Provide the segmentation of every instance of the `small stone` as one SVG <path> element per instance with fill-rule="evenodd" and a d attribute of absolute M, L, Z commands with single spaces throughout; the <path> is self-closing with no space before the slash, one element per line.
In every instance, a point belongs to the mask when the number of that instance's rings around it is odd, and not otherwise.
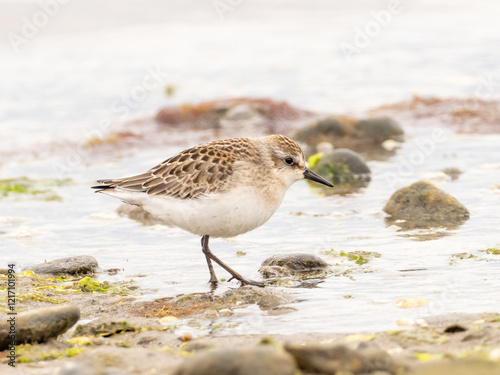
<path fill-rule="evenodd" d="M 342 345 L 331 346 L 316 344 L 301 345 L 291 344 L 285 344 L 285 350 L 291 354 L 295 359 L 299 368 L 305 372 L 327 374 L 334 374 L 340 371 L 347 371 L 356 374 L 362 373 L 365 367 L 363 359 L 358 353 Z"/>
<path fill-rule="evenodd" d="M 36 265 L 25 267 L 21 270 L 26 271 L 32 271 L 38 274 L 46 274 L 59 275 L 63 274 L 78 275 L 93 273 L 97 270 L 98 264 L 95 258 L 86 255 L 64 258 Z"/>
<path fill-rule="evenodd" d="M 321 271 L 328 267 L 328 263 L 319 257 L 311 254 L 281 254 L 279 255 L 275 255 L 267 259 L 263 262 L 259 271 L 266 277 L 284 277 L 296 274 Z"/>
<path fill-rule="evenodd" d="M 205 350 L 187 359 L 174 371 L 174 375 L 257 375 L 291 375 L 295 374 L 295 366 L 293 358 L 287 353 L 278 351 L 270 347 L 264 346 L 262 347 L 235 349 L 223 349 Z"/>
<path fill-rule="evenodd" d="M 435 185 L 427 181 L 419 181 L 409 186 L 396 191 L 390 198 L 383 210 L 391 216 L 386 219 L 389 224 L 395 223 L 406 230 L 418 228 L 443 227 L 452 228 L 456 227 L 466 221 L 469 217 L 469 212 L 458 200 Z M 404 222 L 395 222 L 400 220 Z"/>
<path fill-rule="evenodd" d="M 450 176 L 451 180 L 455 180 L 459 178 L 459 176 L 463 173 L 460 169 L 452 167 L 451 168 L 447 168 L 441 171 L 444 173 L 449 176 Z"/>
<path fill-rule="evenodd" d="M 334 374 L 341 372 L 345 372 L 355 374 L 367 374 L 376 371 L 385 371 L 392 373 L 396 373 L 396 367 L 391 356 L 386 352 L 372 346 L 365 346 L 357 350 L 353 350 L 343 345 L 335 345 L 309 344 L 305 345 L 289 344 L 285 344 L 285 350 L 292 354 L 301 370 L 309 373 Z"/>
<path fill-rule="evenodd" d="M 452 325 L 451 325 L 446 328 L 445 327 L 444 333 L 456 333 L 463 332 L 467 330 L 468 329 L 459 324 L 454 324 Z"/>
<path fill-rule="evenodd" d="M 188 341 L 192 340 L 193 338 L 192 334 L 188 333 L 187 333 L 181 337 L 181 341 L 185 342 Z"/>
<path fill-rule="evenodd" d="M 70 305 L 64 305 L 29 311 L 15 316 L 15 340 L 17 345 L 24 343 L 31 343 L 44 342 L 65 332 L 79 320 L 80 316 L 80 311 L 78 307 Z M 12 340 L 8 335 L 11 325 L 8 319 L 3 319 L 0 323 L 0 351 L 4 350 L 8 348 Z"/>

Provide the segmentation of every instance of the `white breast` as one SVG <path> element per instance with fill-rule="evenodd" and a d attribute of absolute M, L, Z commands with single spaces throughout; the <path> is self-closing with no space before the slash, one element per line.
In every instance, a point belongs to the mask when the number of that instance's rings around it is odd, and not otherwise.
<path fill-rule="evenodd" d="M 252 230 L 262 225 L 271 217 L 281 204 L 285 191 L 278 188 L 270 188 L 266 195 L 261 191 L 248 186 L 242 186 L 220 195 L 213 195 L 196 199 L 180 199 L 163 196 L 151 196 L 144 193 L 122 191 L 115 189 L 111 191 L 102 191 L 130 203 L 139 205 L 154 216 L 163 220 L 167 225 L 174 225 L 199 236 L 208 235 L 215 237 L 232 237 Z"/>

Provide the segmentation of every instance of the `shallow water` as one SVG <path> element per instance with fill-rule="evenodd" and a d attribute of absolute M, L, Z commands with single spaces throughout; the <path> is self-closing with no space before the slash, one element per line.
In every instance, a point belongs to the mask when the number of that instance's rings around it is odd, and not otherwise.
<path fill-rule="evenodd" d="M 340 2 L 320 1 L 330 12 L 293 3 L 285 13 L 277 2 L 268 7 L 244 3 L 221 23 L 211 7 L 200 3 L 183 19 L 184 6 L 164 10 L 154 24 L 145 25 L 155 12 L 145 7 L 137 10 L 134 27 L 113 19 L 108 26 L 97 17 L 95 30 L 89 31 L 69 21 L 82 4 L 72 5 L 23 50 L 0 61 L 2 115 L 0 121 L 7 136 L 0 140 L 3 149 L 29 148 L 45 141 L 86 138 L 86 131 L 97 129 L 101 121 L 110 120 L 115 128 L 134 117 L 153 114 L 161 105 L 233 95 L 267 96 L 286 100 L 301 107 L 328 112 L 361 112 L 375 105 L 408 98 L 412 93 L 473 96 L 480 77 L 498 71 L 498 42 L 492 35 L 500 26 L 493 24 L 493 11 L 479 3 L 473 10 L 463 3 L 421 2 L 408 8 L 351 63 L 347 63 L 335 46 L 352 36 L 354 27 L 365 25 L 372 9 L 383 9 L 387 3 L 361 1 L 344 10 Z M 338 268 L 334 259 L 320 253 L 325 250 L 372 251 L 382 254 L 362 268 L 353 263 L 348 266 L 355 271 L 349 276 L 332 276 L 309 288 L 277 288 L 292 294 L 298 301 L 290 305 L 297 310 L 285 315 L 269 316 L 250 306 L 220 320 L 222 334 L 357 331 L 392 329 L 400 318 L 413 319 L 450 312 L 500 311 L 500 256 L 482 254 L 477 251 L 500 245 L 499 190 L 491 187 L 500 183 L 500 135 L 466 135 L 444 130 L 445 140 L 411 170 L 405 169 L 418 155 L 419 145 L 432 138 L 433 128 L 421 128 L 402 122 L 408 139 L 390 160 L 368 162 L 374 177 L 369 186 L 352 195 L 322 197 L 315 194 L 304 181 L 293 185 L 279 210 L 263 227 L 232 240 L 211 240 L 211 250 L 245 276 L 259 279 L 258 268 L 263 259 L 278 253 L 304 252 L 318 254 Z M 144 171 L 182 148 L 167 146 L 161 150 L 154 148 L 117 160 L 86 166 L 82 164 L 68 174 L 75 182 L 54 189 L 63 199 L 62 203 L 10 198 L 0 199 L 0 268 L 10 260 L 24 266 L 71 255 L 89 254 L 97 258 L 102 268 L 124 268 L 124 273 L 108 279 L 133 279 L 148 292 L 145 299 L 208 291 L 208 270 L 197 238 L 178 229 L 160 226 L 146 227 L 114 213 L 120 202 L 112 198 L 93 194 L 89 187 L 96 178 L 121 177 Z M 462 226 L 434 240 L 422 241 L 422 236 L 430 233 L 402 232 L 385 224 L 382 207 L 395 190 L 450 166 L 464 171 L 458 180 L 437 183 L 471 210 L 471 218 Z M 140 83 L 150 66 L 160 63 L 170 76 L 124 116 L 112 111 L 112 103 Z M 45 155 L 2 160 L 0 171 L 3 177 L 52 178 L 55 159 Z M 403 310 L 395 302 L 408 297 L 425 297 L 431 302 L 425 307 Z M 464 260 L 450 266 L 451 254 L 471 251 L 485 260 Z M 178 93 L 166 100 L 162 92 L 165 84 L 177 84 Z M 420 29 L 421 20 L 438 17 L 442 25 Z M 91 20 L 93 13 L 84 8 L 82 18 Z M 222 284 L 217 293 L 238 285 Z M 215 269 L 219 277 L 225 277 L 223 270 Z M 478 18 L 485 28 L 476 27 Z M 191 144 L 187 133 L 184 145 Z M 238 258 L 237 250 L 247 253 Z M 468 15 L 469 23 L 460 22 Z"/>

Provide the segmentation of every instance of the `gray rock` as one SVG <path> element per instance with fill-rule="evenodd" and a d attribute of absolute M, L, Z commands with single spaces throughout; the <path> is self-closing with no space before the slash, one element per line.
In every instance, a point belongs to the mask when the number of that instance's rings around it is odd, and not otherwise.
<path fill-rule="evenodd" d="M 16 315 L 9 315 L 0 322 L 0 351 L 8 348 L 12 340 L 8 335 L 11 330 L 11 323 L 7 320 L 12 317 L 15 317 L 15 325 L 12 325 L 15 329 L 15 340 L 17 345 L 24 343 L 29 343 L 44 342 L 65 332 L 79 320 L 80 316 L 80 311 L 78 307 L 70 305 L 64 305 L 62 306 L 51 307 L 27 312 Z"/>
<path fill-rule="evenodd" d="M 278 277 L 284 277 L 304 273 L 321 271 L 328 268 L 328 263 L 319 257 L 311 254 L 282 254 L 278 255 L 275 255 L 267 259 L 263 262 L 259 271 L 267 278 Z"/>
<path fill-rule="evenodd" d="M 452 167 L 448 168 L 445 168 L 442 172 L 449 176 L 453 180 L 457 180 L 462 173 L 463 173 L 460 169 Z"/>
<path fill-rule="evenodd" d="M 392 119 L 387 117 L 383 117 L 360 120 L 344 117 L 327 117 L 297 130 L 293 137 L 298 141 L 314 147 L 323 142 L 328 142 L 337 148 L 348 148 L 365 153 L 370 151 L 369 148 L 374 148 L 380 153 L 388 153 L 382 146 L 381 148 L 382 143 L 390 139 L 396 141 L 402 141 L 405 137 L 402 129 L 397 122 Z"/>
<path fill-rule="evenodd" d="M 32 271 L 38 274 L 46 274 L 59 275 L 63 274 L 78 275 L 93 273 L 97 270 L 98 264 L 95 258 L 85 255 L 72 257 L 63 258 L 48 262 L 23 268 L 23 271 Z"/>
<path fill-rule="evenodd" d="M 338 140 L 338 139 L 346 136 L 351 133 L 351 127 L 346 123 L 337 118 L 329 117 L 306 126 L 300 129 L 295 133 L 294 138 L 300 142 L 306 143 L 308 145 L 316 145 L 322 142 L 327 142 L 335 144 L 332 140 Z"/>
<path fill-rule="evenodd" d="M 386 219 L 388 223 L 392 223 L 397 220 L 404 220 L 396 224 L 406 230 L 411 229 L 420 228 L 441 227 L 454 228 L 466 221 L 469 217 L 469 212 L 458 200 L 430 182 L 424 181 L 420 181 L 401 189 L 395 192 L 384 207 L 384 211 L 392 216 Z"/>
<path fill-rule="evenodd" d="M 278 351 L 269 347 L 257 347 L 255 348 L 229 349 L 219 349 L 203 351 L 189 358 L 174 371 L 174 375 L 257 375 L 291 375 L 295 374 L 295 364 L 293 358 L 287 353 Z"/>
<path fill-rule="evenodd" d="M 365 368 L 364 362 L 361 355 L 345 346 L 329 346 L 317 344 L 300 345 L 296 344 L 286 344 L 284 349 L 293 356 L 299 368 L 304 371 L 312 373 L 330 374 L 334 374 L 339 371 L 347 371 L 356 374 L 362 373 Z"/>
<path fill-rule="evenodd" d="M 361 120 L 356 124 L 356 128 L 361 131 L 364 135 L 374 143 L 380 144 L 387 140 L 392 139 L 392 140 L 401 141 L 404 139 L 404 133 L 400 125 L 394 120 L 388 117 L 378 117 L 369 119 Z"/>
<path fill-rule="evenodd" d="M 371 373 L 375 371 L 386 371 L 390 373 L 395 373 L 396 369 L 391 357 L 384 351 L 371 348 L 367 348 L 360 350 L 354 350 L 342 345 L 331 345 L 311 344 L 305 345 L 291 344 L 287 344 L 284 349 L 293 356 L 301 370 L 309 373 L 334 374 L 341 372 L 345 372 L 355 374 L 364 374 Z"/>

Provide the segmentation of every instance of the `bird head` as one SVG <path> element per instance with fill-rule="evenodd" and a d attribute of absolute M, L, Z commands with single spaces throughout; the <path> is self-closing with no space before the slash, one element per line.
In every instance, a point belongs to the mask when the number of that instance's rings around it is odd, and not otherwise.
<path fill-rule="evenodd" d="M 329 187 L 333 187 L 334 185 L 314 172 L 307 168 L 304 153 L 300 146 L 294 140 L 282 135 L 272 135 L 264 138 L 270 151 L 270 155 L 273 165 L 273 171 L 277 176 L 288 187 L 298 180 L 307 179 L 323 184 Z"/>

